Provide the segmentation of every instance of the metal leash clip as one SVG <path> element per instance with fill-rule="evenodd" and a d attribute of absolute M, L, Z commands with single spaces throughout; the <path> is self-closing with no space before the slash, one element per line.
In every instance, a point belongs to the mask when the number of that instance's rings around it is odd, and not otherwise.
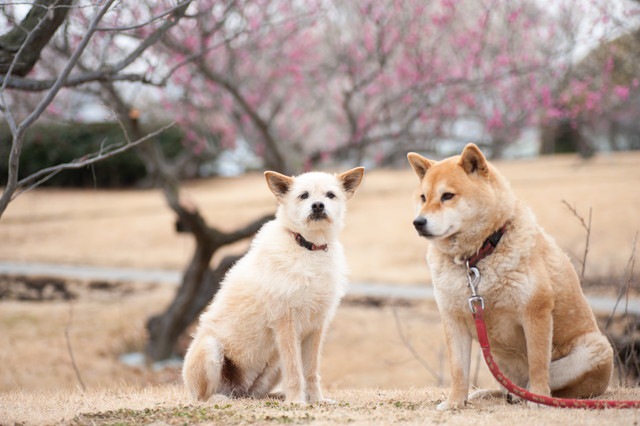
<path fill-rule="evenodd" d="M 479 303 L 481 308 L 484 310 L 484 298 L 477 293 L 477 288 L 480 282 L 481 277 L 478 268 L 469 266 L 469 262 L 467 260 L 466 264 L 467 284 L 470 289 L 472 294 L 469 298 L 468 301 L 471 312 L 474 314 L 476 313 L 475 304 Z"/>

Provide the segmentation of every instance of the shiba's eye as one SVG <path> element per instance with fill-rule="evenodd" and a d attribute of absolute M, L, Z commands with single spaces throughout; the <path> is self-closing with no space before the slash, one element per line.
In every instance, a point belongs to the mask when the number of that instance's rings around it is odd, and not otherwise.
<path fill-rule="evenodd" d="M 331 191 L 327 193 L 326 195 L 329 199 L 333 199 L 337 196 L 332 192 Z"/>
<path fill-rule="evenodd" d="M 426 196 L 423 194 L 420 196 L 422 203 L 425 203 L 426 201 Z"/>
<path fill-rule="evenodd" d="M 305 200 L 303 199 L 307 199 L 309 197 L 309 193 L 307 192 L 303 192 L 300 196 L 299 194 L 299 198 Z"/>
<path fill-rule="evenodd" d="M 454 194 L 449 192 L 445 192 L 441 197 L 441 201 L 445 201 L 450 200 L 456 195 Z"/>

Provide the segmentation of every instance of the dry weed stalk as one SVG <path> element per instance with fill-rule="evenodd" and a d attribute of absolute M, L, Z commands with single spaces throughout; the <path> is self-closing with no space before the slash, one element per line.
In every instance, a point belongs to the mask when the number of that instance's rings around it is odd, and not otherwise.
<path fill-rule="evenodd" d="M 71 363 L 75 373 L 81 389 L 84 393 L 86 391 L 86 387 L 83 381 L 79 370 L 77 366 L 73 350 L 71 344 L 69 336 L 69 331 L 73 322 L 73 302 L 69 302 L 69 319 L 65 328 L 64 333 L 68 352 L 70 357 Z"/>
<path fill-rule="evenodd" d="M 418 352 L 412 344 L 410 340 L 406 335 L 403 328 L 402 323 L 399 317 L 398 311 L 396 306 L 393 306 L 392 310 L 394 315 L 395 322 L 399 337 L 404 345 L 425 370 L 435 379 L 438 386 L 444 386 L 444 378 L 442 372 L 442 362 L 441 365 L 440 372 L 433 368 L 431 366 Z"/>
<path fill-rule="evenodd" d="M 584 279 L 587 257 L 589 251 L 589 247 L 591 231 L 592 211 L 592 207 L 589 207 L 589 213 L 587 222 L 585 222 L 584 218 L 578 213 L 576 208 L 570 205 L 567 201 L 563 199 L 562 202 L 572 213 L 575 217 L 579 220 L 586 232 L 585 243 L 585 247 L 581 264 L 582 266 L 580 276 L 581 280 Z"/>
<path fill-rule="evenodd" d="M 619 384 L 623 384 L 626 378 L 635 376 L 638 380 L 640 371 L 640 343 L 635 338 L 634 333 L 638 327 L 639 319 L 636 315 L 628 313 L 628 304 L 629 294 L 633 281 L 638 233 L 637 231 L 634 237 L 630 256 L 624 270 L 620 286 L 615 304 L 605 324 L 605 333 L 611 342 L 614 349 L 617 367 Z M 619 317 L 625 321 L 621 335 L 614 335 L 610 328 L 614 321 L 617 309 L 624 298 L 624 310 L 620 313 Z"/>

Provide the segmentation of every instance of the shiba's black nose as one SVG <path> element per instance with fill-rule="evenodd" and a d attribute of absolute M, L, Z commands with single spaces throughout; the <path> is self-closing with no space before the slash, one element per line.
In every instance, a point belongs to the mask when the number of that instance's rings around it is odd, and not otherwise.
<path fill-rule="evenodd" d="M 311 207 L 312 207 L 312 211 L 315 213 L 319 213 L 323 211 L 324 209 L 324 204 L 321 202 L 314 202 Z"/>
<path fill-rule="evenodd" d="M 413 224 L 417 231 L 424 231 L 425 225 L 426 227 L 427 222 L 426 218 L 422 217 L 423 216 L 419 216 L 414 219 Z"/>

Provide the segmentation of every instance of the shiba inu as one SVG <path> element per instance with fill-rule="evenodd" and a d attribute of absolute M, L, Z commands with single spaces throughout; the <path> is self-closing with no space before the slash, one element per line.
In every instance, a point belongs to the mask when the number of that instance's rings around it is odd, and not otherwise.
<path fill-rule="evenodd" d="M 265 175 L 268 186 L 278 201 L 276 217 L 262 227 L 253 240 L 249 251 L 228 272 L 212 302 L 202 314 L 192 342 L 186 353 L 183 369 L 183 380 L 190 393 L 199 400 L 207 400 L 215 393 L 232 397 L 265 397 L 281 381 L 286 402 L 303 404 L 326 401 L 321 391 L 319 369 L 321 348 L 326 330 L 346 289 L 346 260 L 338 236 L 343 224 L 347 200 L 351 198 L 362 181 L 365 168 L 359 167 L 337 175 L 313 171 L 292 178 L 269 170 Z"/>
<path fill-rule="evenodd" d="M 493 355 L 502 372 L 516 384 L 538 394 L 572 398 L 585 398 L 600 395 L 607 389 L 613 369 L 613 350 L 607 339 L 599 330 L 593 313 L 582 291 L 578 277 L 569 260 L 552 238 L 539 227 L 533 214 L 513 193 L 506 179 L 488 162 L 475 144 L 468 144 L 460 155 L 436 162 L 414 153 L 408 153 L 408 160 L 420 181 L 415 196 L 417 215 L 413 222 L 418 234 L 429 241 L 427 260 L 431 271 L 436 298 L 444 328 L 451 376 L 449 397 L 437 407 L 442 410 L 462 407 L 468 398 L 471 340 L 477 336 L 468 304 L 467 272 L 468 262 L 474 262 L 481 278 L 477 289 L 486 302 L 485 319 Z M 496 392 L 476 391 L 469 399 L 485 396 Z"/>

